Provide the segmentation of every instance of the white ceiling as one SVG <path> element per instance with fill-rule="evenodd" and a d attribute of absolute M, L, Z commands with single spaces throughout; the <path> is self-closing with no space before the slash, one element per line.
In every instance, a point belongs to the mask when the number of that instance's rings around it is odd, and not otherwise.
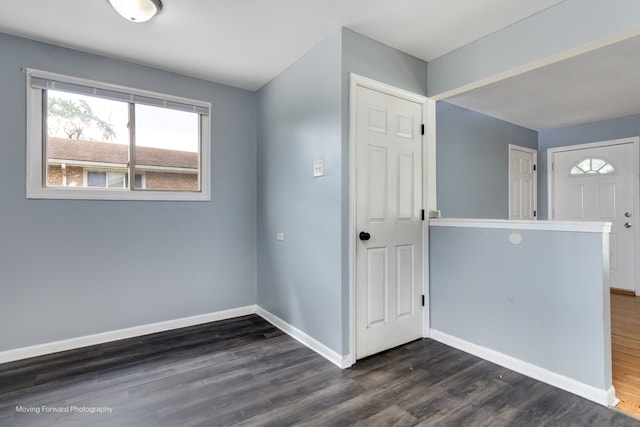
<path fill-rule="evenodd" d="M 116 58 L 250 90 L 257 90 L 338 28 L 345 27 L 427 61 L 435 58 L 556 4 L 563 0 L 310 0 L 163 0 L 163 11 L 148 23 L 137 24 L 124 20 L 111 7 L 107 0 L 0 0 L 0 31 L 71 48 Z"/>
<path fill-rule="evenodd" d="M 338 28 L 345 27 L 420 58 L 429 61 L 563 1 L 559 0 L 273 0 L 163 0 L 163 11 L 148 23 L 138 24 L 124 20 L 112 9 L 107 0 L 0 0 L 0 31 L 71 48 L 129 61 L 249 90 L 259 89 Z M 451 97 L 445 101 L 535 130 L 545 130 L 640 113 L 640 36 Z"/>
<path fill-rule="evenodd" d="M 640 37 L 635 37 L 604 47 L 537 69 L 445 99 L 447 102 L 535 130 L 541 131 L 625 116 L 640 114 Z"/>

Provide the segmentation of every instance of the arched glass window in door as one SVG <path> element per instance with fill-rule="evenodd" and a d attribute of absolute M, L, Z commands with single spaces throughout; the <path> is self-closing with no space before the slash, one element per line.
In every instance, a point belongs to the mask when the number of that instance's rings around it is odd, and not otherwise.
<path fill-rule="evenodd" d="M 610 174 L 614 172 L 615 168 L 611 164 L 604 160 L 599 158 L 588 158 L 583 160 L 582 160 L 571 168 L 569 175 L 572 176 L 579 176 L 589 174 Z"/>

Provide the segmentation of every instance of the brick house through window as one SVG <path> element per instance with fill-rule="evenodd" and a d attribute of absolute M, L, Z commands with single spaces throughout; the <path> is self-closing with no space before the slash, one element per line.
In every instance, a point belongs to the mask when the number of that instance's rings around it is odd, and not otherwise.
<path fill-rule="evenodd" d="M 50 137 L 47 146 L 47 172 L 46 183 L 48 187 L 121 188 L 128 188 L 128 170 L 129 146 L 125 144 Z M 199 191 L 199 166 L 198 153 L 194 152 L 137 146 L 135 154 L 136 160 L 135 188 L 155 190 Z"/>

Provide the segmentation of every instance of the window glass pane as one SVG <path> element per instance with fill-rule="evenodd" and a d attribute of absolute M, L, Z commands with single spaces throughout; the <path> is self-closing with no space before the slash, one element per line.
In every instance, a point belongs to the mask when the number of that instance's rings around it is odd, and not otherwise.
<path fill-rule="evenodd" d="M 594 170 L 598 170 L 602 168 L 606 163 L 606 161 L 597 158 L 593 158 L 592 160 L 591 158 L 591 169 Z"/>
<path fill-rule="evenodd" d="M 577 167 L 573 167 L 571 170 L 570 175 L 580 175 L 584 173 L 584 171 Z"/>
<path fill-rule="evenodd" d="M 129 156 L 128 103 L 52 90 L 47 90 L 46 143 L 46 184 L 50 187 L 82 187 L 84 172 L 90 168 L 121 168 L 126 171 Z M 106 187 L 106 174 L 102 172 L 88 172 L 86 187 Z"/>
<path fill-rule="evenodd" d="M 136 125 L 136 174 L 144 172 L 144 178 L 139 181 L 136 176 L 135 188 L 144 188 L 152 190 L 200 191 L 200 155 L 199 114 L 145 105 L 135 105 Z"/>
<path fill-rule="evenodd" d="M 106 187 L 106 172 L 100 172 L 88 171 L 87 174 L 87 187 L 98 187 L 102 188 Z"/>
<path fill-rule="evenodd" d="M 587 171 L 591 169 L 591 159 L 585 159 L 576 165 L 576 166 L 584 171 Z"/>
<path fill-rule="evenodd" d="M 604 174 L 614 173 L 614 169 L 612 165 L 610 164 L 605 164 L 599 171 L 599 173 Z"/>

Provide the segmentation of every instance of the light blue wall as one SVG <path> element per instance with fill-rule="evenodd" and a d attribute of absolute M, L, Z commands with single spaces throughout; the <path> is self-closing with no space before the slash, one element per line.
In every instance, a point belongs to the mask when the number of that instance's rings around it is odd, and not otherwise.
<path fill-rule="evenodd" d="M 258 184 L 258 304 L 341 355 L 349 354 L 349 328 L 350 312 L 349 289 L 349 131 L 349 73 L 353 72 L 379 81 L 422 94 L 426 92 L 426 63 L 408 55 L 346 29 L 341 29 L 334 33 L 259 91 Z M 325 161 L 325 177 L 313 179 L 312 162 L 320 159 Z M 285 241 L 276 241 L 276 232 L 285 232 Z"/>
<path fill-rule="evenodd" d="M 565 0 L 559 4 L 429 62 L 428 69 L 429 75 L 428 90 L 429 96 L 435 96 L 477 81 L 491 77 L 592 42 L 630 30 L 637 30 L 640 26 L 640 2 L 636 0 Z"/>
<path fill-rule="evenodd" d="M 12 251 L 0 261 L 3 297 L 0 303 L 1 322 L 20 326 L 0 331 L 0 351 L 248 305 L 259 304 L 340 354 L 349 353 L 348 171 L 348 73 L 353 72 L 422 94 L 426 92 L 426 63 L 353 32 L 341 28 L 256 94 L 115 60 L 0 34 L 0 83 L 5 101 L 0 122 L 4 130 L 0 152 L 0 176 L 10 183 L 0 190 L 3 206 L 2 242 Z M 207 203 L 25 200 L 25 165 L 25 78 L 21 66 L 45 70 L 213 102 L 212 201 Z M 325 177 L 312 179 L 312 161 L 322 159 L 325 163 Z M 285 241 L 275 241 L 276 232 L 285 232 Z"/>
<path fill-rule="evenodd" d="M 636 136 L 640 135 L 640 115 L 634 115 L 625 117 L 613 119 L 575 126 L 540 132 L 538 145 L 539 149 L 538 200 L 538 205 L 541 219 L 548 219 L 548 176 L 547 157 L 549 148 L 559 147 L 603 141 Z"/>
<path fill-rule="evenodd" d="M 508 145 L 513 144 L 536 149 L 538 135 L 535 131 L 468 110 L 440 101 L 437 105 L 436 125 L 437 141 L 437 185 L 438 207 L 443 217 L 508 219 L 509 214 L 508 197 Z"/>
<path fill-rule="evenodd" d="M 341 34 L 338 30 L 261 89 L 258 94 L 259 115 L 258 126 L 258 305 L 309 335 L 339 354 L 343 354 L 342 290 L 343 286 L 342 261 L 342 208 L 341 71 Z M 325 176 L 313 179 L 313 164 L 314 160 L 323 160 Z M 276 241 L 277 232 L 284 232 L 284 241 Z"/>
<path fill-rule="evenodd" d="M 342 44 L 343 52 L 343 69 L 345 79 L 343 89 L 344 100 L 348 99 L 349 89 L 348 73 L 354 73 L 418 94 L 426 96 L 427 88 L 427 63 L 417 58 L 343 27 L 342 32 L 343 40 Z"/>
<path fill-rule="evenodd" d="M 249 92 L 132 64 L 0 34 L 0 92 L 2 96 L 0 116 L 0 230 L 0 325 L 0 351 L 255 304 L 256 298 L 256 94 Z M 20 71 L 23 66 L 212 102 L 212 202 L 146 202 L 25 200 L 26 105 L 25 74 Z"/>
<path fill-rule="evenodd" d="M 522 236 L 522 244 L 512 245 L 508 237 L 513 230 L 441 227 L 430 227 L 430 274 L 431 328 L 469 342 L 507 355 L 602 390 L 608 389 L 611 385 L 609 292 L 604 283 L 603 251 L 602 233 L 517 230 Z"/>

